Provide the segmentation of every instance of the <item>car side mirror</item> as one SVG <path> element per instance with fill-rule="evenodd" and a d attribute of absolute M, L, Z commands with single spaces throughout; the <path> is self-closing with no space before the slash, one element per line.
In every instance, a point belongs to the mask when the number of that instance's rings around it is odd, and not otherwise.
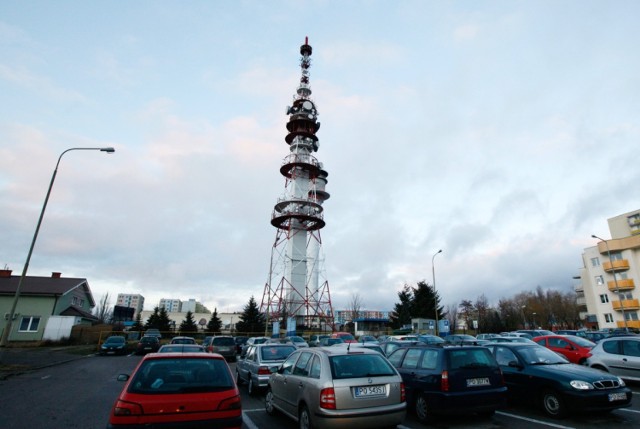
<path fill-rule="evenodd" d="M 513 361 L 509 361 L 508 366 L 509 367 L 521 369 L 522 368 L 522 364 L 521 366 L 518 361 L 514 360 Z"/>
<path fill-rule="evenodd" d="M 127 374 L 121 374 L 117 376 L 117 381 L 128 381 L 130 376 Z"/>

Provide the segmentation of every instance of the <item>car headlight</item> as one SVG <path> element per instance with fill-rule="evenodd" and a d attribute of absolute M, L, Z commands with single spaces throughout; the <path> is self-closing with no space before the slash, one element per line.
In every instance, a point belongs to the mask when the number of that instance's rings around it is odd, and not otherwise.
<path fill-rule="evenodd" d="M 581 390 L 590 390 L 594 389 L 593 385 L 590 383 L 584 381 L 578 380 L 573 380 L 569 383 L 574 389 Z"/>
<path fill-rule="evenodd" d="M 625 382 L 623 381 L 624 380 L 618 377 L 618 380 L 620 384 L 620 386 L 626 386 Z"/>

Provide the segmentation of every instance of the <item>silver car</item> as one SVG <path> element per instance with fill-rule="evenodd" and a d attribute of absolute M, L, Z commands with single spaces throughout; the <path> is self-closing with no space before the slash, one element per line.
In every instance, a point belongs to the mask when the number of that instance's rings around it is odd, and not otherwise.
<path fill-rule="evenodd" d="M 236 380 L 238 385 L 247 383 L 248 394 L 252 395 L 258 391 L 267 387 L 270 375 L 275 370 L 283 363 L 288 356 L 296 350 L 295 346 L 287 344 L 257 344 L 249 347 L 246 352 L 245 356 L 240 358 L 237 362 L 236 367 Z"/>
<path fill-rule="evenodd" d="M 625 380 L 640 381 L 640 336 L 621 336 L 602 339 L 590 350 L 591 356 L 587 359 L 586 364 L 591 367 L 609 372 Z"/>
<path fill-rule="evenodd" d="M 299 349 L 291 354 L 281 366 L 271 375 L 265 399 L 265 410 L 270 415 L 279 412 L 298 422 L 300 428 L 333 429 L 350 428 L 348 429 L 367 428 L 395 427 L 403 421 L 406 415 L 405 391 L 401 376 L 385 357 L 375 351 L 362 347 L 347 350 L 347 347 L 315 347 Z"/>

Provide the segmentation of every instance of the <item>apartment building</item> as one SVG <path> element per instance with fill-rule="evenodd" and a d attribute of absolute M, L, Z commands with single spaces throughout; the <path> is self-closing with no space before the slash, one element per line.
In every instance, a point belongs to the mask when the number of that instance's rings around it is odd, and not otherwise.
<path fill-rule="evenodd" d="M 604 237 L 595 237 L 598 245 L 584 249 L 582 256 L 584 266 L 580 271 L 580 284 L 575 287 L 578 297 L 578 303 L 581 307 L 581 318 L 587 327 L 600 329 L 611 328 L 633 328 L 640 329 L 640 319 L 638 314 L 640 309 L 639 292 L 635 290 L 635 280 L 640 280 L 640 209 L 608 219 L 608 223 L 611 240 Z"/>
<path fill-rule="evenodd" d="M 134 318 L 143 311 L 145 298 L 139 294 L 128 294 L 120 293 L 117 297 L 116 305 L 125 307 L 134 308 Z"/>
<path fill-rule="evenodd" d="M 164 308 L 166 312 L 170 313 L 175 312 L 180 312 L 182 303 L 181 300 L 177 299 L 164 299 L 164 298 L 160 300 L 159 304 L 159 308 Z"/>

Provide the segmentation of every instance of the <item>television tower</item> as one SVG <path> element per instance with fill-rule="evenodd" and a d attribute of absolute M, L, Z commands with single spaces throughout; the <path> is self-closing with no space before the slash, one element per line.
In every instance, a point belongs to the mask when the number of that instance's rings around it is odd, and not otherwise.
<path fill-rule="evenodd" d="M 324 278 L 324 261 L 321 251 L 322 244 L 320 231 L 325 225 L 322 205 L 331 195 L 325 191 L 328 173 L 312 153 L 317 152 L 319 143 L 316 133 L 320 127 L 316 105 L 310 97 L 312 93 L 309 83 L 309 72 L 312 50 L 307 37 L 300 49 L 301 78 L 292 105 L 287 107 L 286 113 L 289 117 L 285 141 L 289 146 L 290 153 L 284 158 L 280 170 L 285 179 L 284 194 L 276 201 L 270 222 L 277 230 L 272 250 L 269 277 L 265 286 L 260 310 L 266 315 L 268 325 L 275 322 L 290 335 L 299 326 L 321 330 L 333 330 L 334 322 L 328 282 Z"/>

